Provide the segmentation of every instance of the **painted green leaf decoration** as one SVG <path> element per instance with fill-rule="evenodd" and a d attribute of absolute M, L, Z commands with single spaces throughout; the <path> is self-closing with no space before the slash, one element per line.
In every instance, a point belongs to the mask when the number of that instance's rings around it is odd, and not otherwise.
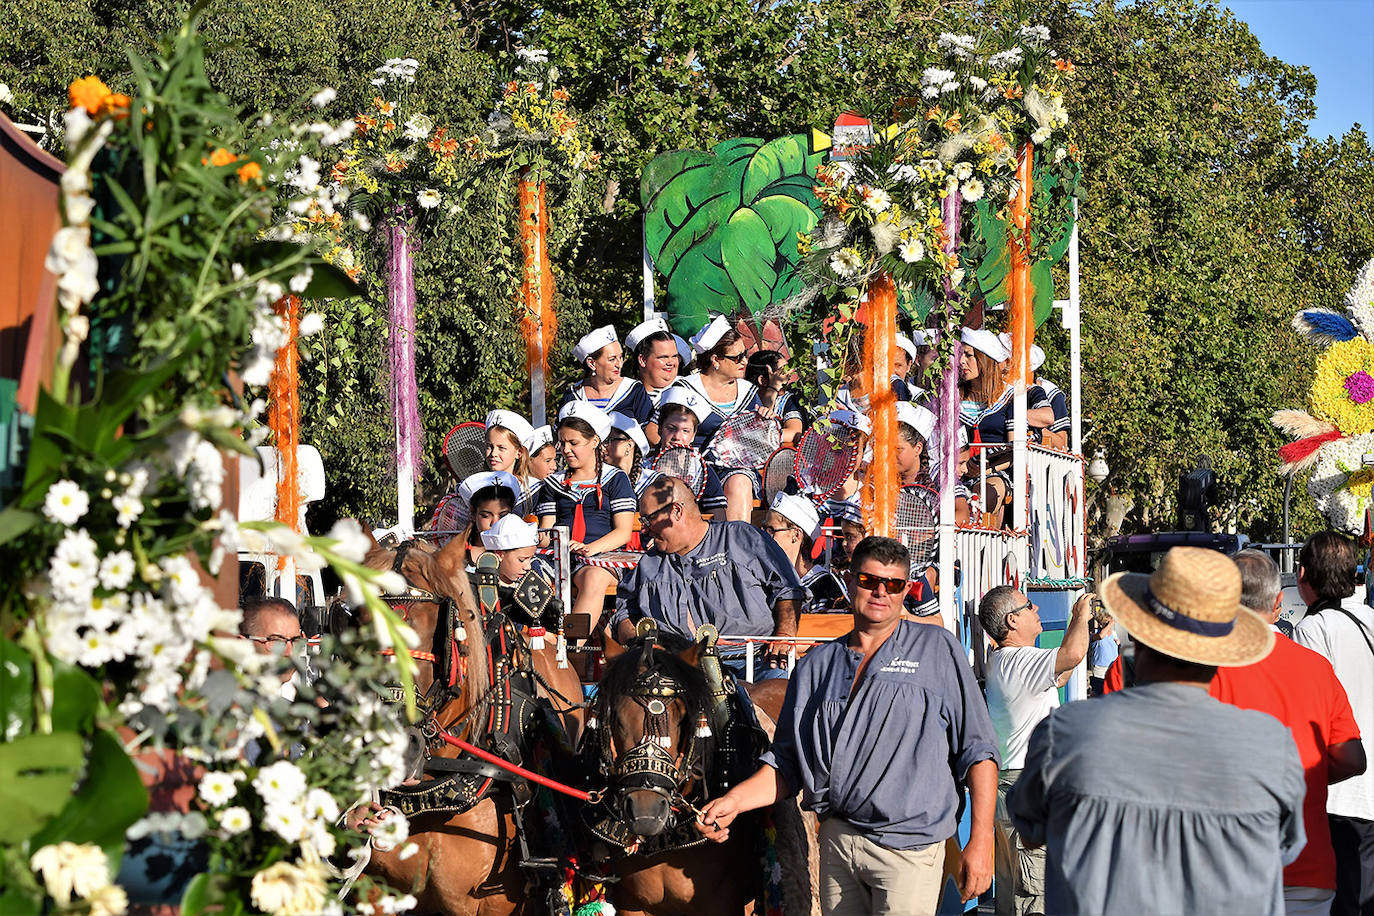
<path fill-rule="evenodd" d="M 714 314 L 734 314 L 742 310 L 754 315 L 802 290 L 796 246 L 798 233 L 809 233 L 818 220 L 819 206 L 812 190 L 816 168 L 823 161 L 825 149 L 812 149 L 809 136 L 798 134 L 766 142 L 749 138 L 724 141 L 709 152 L 679 151 L 659 155 L 646 169 L 641 180 L 641 200 L 645 208 L 645 241 L 655 265 L 666 280 L 666 312 L 674 329 L 685 336 L 694 333 Z"/>

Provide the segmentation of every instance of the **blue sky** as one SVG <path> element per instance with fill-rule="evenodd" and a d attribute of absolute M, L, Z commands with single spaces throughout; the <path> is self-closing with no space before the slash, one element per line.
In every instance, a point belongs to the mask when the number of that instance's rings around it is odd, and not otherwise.
<path fill-rule="evenodd" d="M 1374 133 L 1374 0 L 1222 0 L 1222 4 L 1247 23 L 1266 53 L 1290 63 L 1310 67 L 1317 79 L 1317 114 L 1309 126 L 1309 134 L 1322 140 L 1328 135 L 1340 136 L 1358 121 L 1367 132 Z"/>

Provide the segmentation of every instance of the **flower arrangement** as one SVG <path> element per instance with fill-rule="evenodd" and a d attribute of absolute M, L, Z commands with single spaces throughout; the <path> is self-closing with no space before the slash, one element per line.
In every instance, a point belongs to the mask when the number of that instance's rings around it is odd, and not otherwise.
<path fill-rule="evenodd" d="M 1317 506 L 1334 527 L 1352 534 L 1364 534 L 1374 468 L 1366 466 L 1366 459 L 1374 460 L 1374 258 L 1362 267 L 1345 298 L 1345 313 L 1321 309 L 1300 310 L 1293 318 L 1294 329 L 1325 351 L 1318 358 L 1308 399 L 1308 411 L 1280 410 L 1273 415 L 1273 423 L 1294 439 L 1279 450 L 1284 472 L 1292 474 L 1309 467 L 1314 468 L 1307 487 Z"/>
<path fill-rule="evenodd" d="M 183 911 L 259 909 L 271 914 L 342 911 L 322 861 L 363 841 L 334 827 L 336 811 L 399 779 L 405 739 L 400 714 L 378 700 L 381 683 L 400 679 L 413 711 L 414 633 L 380 598 L 378 588 L 399 588 L 396 576 L 362 567 L 371 540 L 351 521 L 312 539 L 271 523 L 238 524 L 222 504 L 225 451 L 252 452 L 260 403 L 246 404 L 225 378 L 234 371 L 251 385 L 269 369 L 286 336 L 273 304 L 289 291 L 304 296 L 350 296 L 354 289 L 311 248 L 265 238 L 283 185 L 294 213 L 325 205 L 311 153 L 326 135 L 309 125 L 265 124 L 261 143 L 242 136 L 240 114 L 208 86 L 195 13 L 155 60 L 135 61 L 138 87 L 126 97 L 92 76 L 73 82 L 64 123 L 70 165 L 62 180 L 62 227 L 52 243 L 47 265 L 57 274 L 63 344 L 50 391 L 40 394 L 22 489 L 1 495 L 0 561 L 21 586 L 0 594 L 0 642 L 5 688 L 0 694 L 7 739 L 0 747 L 0 793 L 8 814 L 0 835 L 0 898 L 17 911 L 123 913 L 126 895 L 113 883 L 126 839 L 166 831 L 209 847 L 213 867 L 188 888 Z M 356 606 L 366 605 L 373 626 L 322 648 L 325 676 L 312 685 L 303 659 L 261 654 L 238 634 L 240 613 L 220 606 L 205 580 L 242 547 L 266 546 L 308 571 L 332 565 Z M 201 768 L 198 810 L 147 814 L 148 798 L 130 754 L 162 750 Z M 86 339 L 97 356 L 91 393 L 72 383 L 72 369 Z M 377 650 L 395 646 L 394 661 Z"/>
<path fill-rule="evenodd" d="M 471 153 L 471 147 L 452 136 L 449 127 L 437 126 L 431 116 L 413 109 L 409 87 L 413 85 L 420 63 L 412 58 L 395 58 L 376 68 L 372 85 L 378 89 L 368 109 L 355 115 L 348 143 L 327 173 L 365 233 L 369 223 L 418 218 L 429 222 L 457 207 L 451 191 L 459 182 L 458 161 Z M 329 228 L 337 230 L 343 224 L 326 211 Z"/>
<path fill-rule="evenodd" d="M 591 148 L 591 136 L 585 124 L 572 112 L 570 94 L 558 84 L 558 68 L 549 63 L 547 50 L 521 48 L 517 53 L 518 65 L 513 78 L 504 84 L 501 97 L 488 117 L 487 128 L 480 140 L 479 154 L 486 159 L 507 159 L 517 166 L 537 165 L 548 162 L 575 171 L 593 171 L 599 166 L 601 155 Z"/>

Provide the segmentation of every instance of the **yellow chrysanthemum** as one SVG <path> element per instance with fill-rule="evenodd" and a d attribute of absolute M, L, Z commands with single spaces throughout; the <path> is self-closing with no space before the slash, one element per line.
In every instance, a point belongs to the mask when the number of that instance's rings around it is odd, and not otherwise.
<path fill-rule="evenodd" d="M 1352 398 L 1346 381 L 1360 372 L 1374 375 L 1374 347 L 1361 336 L 1351 340 L 1332 344 L 1318 361 L 1309 398 L 1309 406 L 1313 415 L 1331 422 L 1345 435 L 1350 436 L 1374 432 L 1374 399 L 1359 404 Z"/>

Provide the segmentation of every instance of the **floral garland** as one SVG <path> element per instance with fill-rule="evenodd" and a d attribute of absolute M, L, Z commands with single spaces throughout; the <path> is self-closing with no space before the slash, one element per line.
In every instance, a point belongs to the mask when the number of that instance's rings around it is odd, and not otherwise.
<path fill-rule="evenodd" d="M 555 164 L 575 172 L 593 172 L 600 164 L 601 154 L 592 149 L 591 134 L 583 120 L 574 115 L 569 92 L 558 84 L 559 70 L 549 63 L 547 50 L 521 49 L 516 53 L 519 61 L 514 78 L 505 83 L 501 97 L 488 117 L 487 128 L 481 137 L 467 142 L 483 159 L 509 159 L 519 166 Z"/>
<path fill-rule="evenodd" d="M 1275 412 L 1271 421 L 1294 440 L 1278 450 L 1284 472 L 1291 474 L 1308 467 L 1314 469 L 1307 485 L 1319 511 L 1337 528 L 1351 534 L 1363 535 L 1374 475 L 1374 467 L 1366 466 L 1366 459 L 1374 459 L 1374 258 L 1363 265 L 1345 299 L 1345 313 L 1322 309 L 1301 310 L 1293 317 L 1294 328 L 1325 351 L 1319 356 L 1307 400 L 1310 412 L 1283 410 Z"/>

